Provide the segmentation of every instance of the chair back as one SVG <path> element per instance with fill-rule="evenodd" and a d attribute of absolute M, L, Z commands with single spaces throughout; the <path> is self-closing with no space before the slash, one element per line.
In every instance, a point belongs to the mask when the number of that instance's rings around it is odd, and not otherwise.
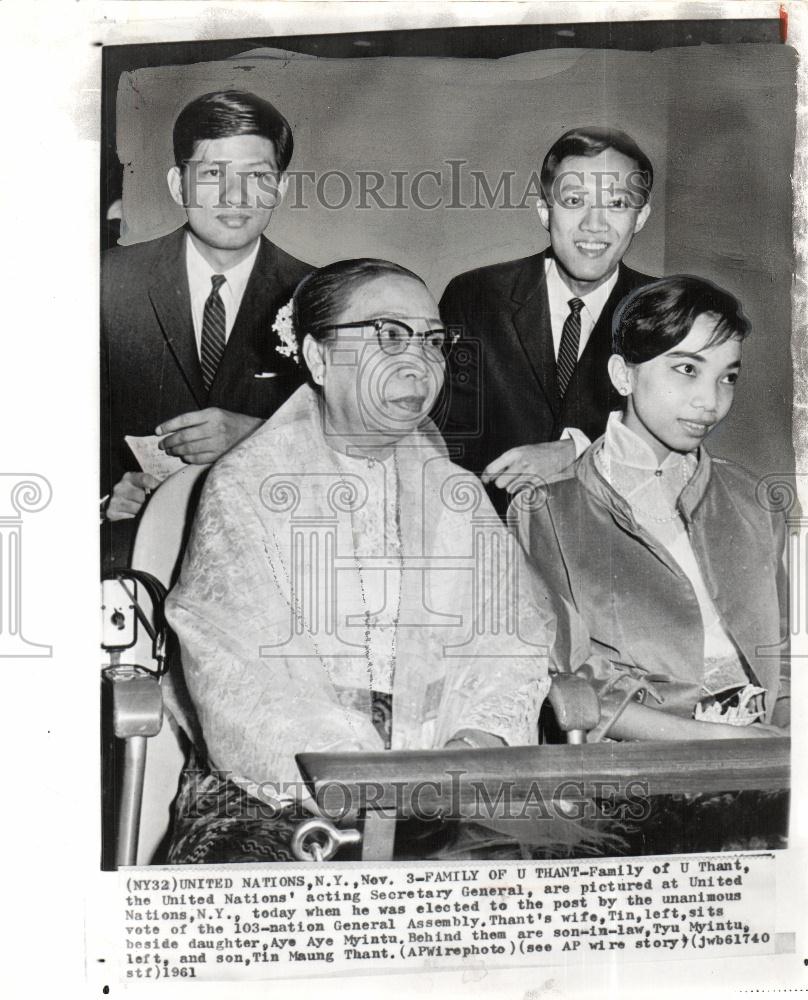
<path fill-rule="evenodd" d="M 198 727 L 194 711 L 185 687 L 178 655 L 174 652 L 168 674 L 163 678 L 162 689 L 164 710 L 162 727 L 158 735 L 149 739 L 142 803 L 137 858 L 137 864 L 149 864 L 168 832 L 172 807 L 190 741 L 196 736 Z M 189 465 L 167 478 L 153 494 L 143 512 L 138 526 L 130 568 L 150 573 L 169 589 L 176 580 L 207 467 Z M 144 634 L 132 652 L 135 661 L 148 664 L 150 651 Z"/>
<path fill-rule="evenodd" d="M 207 466 L 189 465 L 167 478 L 153 494 L 143 512 L 137 531 L 131 563 L 132 568 L 148 572 L 169 589 L 175 582 L 199 494 Z"/>

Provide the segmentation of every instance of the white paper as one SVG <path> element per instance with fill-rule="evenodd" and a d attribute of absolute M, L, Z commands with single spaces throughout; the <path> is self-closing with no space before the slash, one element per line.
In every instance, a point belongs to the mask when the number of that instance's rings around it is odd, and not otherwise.
<path fill-rule="evenodd" d="M 185 467 L 185 463 L 179 458 L 167 454 L 159 448 L 160 437 L 156 435 L 139 436 L 127 435 L 125 440 L 143 471 L 161 481 Z"/>

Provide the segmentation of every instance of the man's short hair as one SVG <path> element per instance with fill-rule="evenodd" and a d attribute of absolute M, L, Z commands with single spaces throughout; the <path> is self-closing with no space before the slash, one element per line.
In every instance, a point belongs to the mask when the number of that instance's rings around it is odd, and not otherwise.
<path fill-rule="evenodd" d="M 608 149 L 613 149 L 635 162 L 637 166 L 637 174 L 632 186 L 634 191 L 641 195 L 643 204 L 647 203 L 653 183 L 653 167 L 650 160 L 630 135 L 624 132 L 606 127 L 591 126 L 572 129 L 561 136 L 553 145 L 546 155 L 542 165 L 540 179 L 545 199 L 549 201 L 554 180 L 560 164 L 566 157 L 594 157 Z"/>
<path fill-rule="evenodd" d="M 256 135 L 269 140 L 273 144 L 277 169 L 282 174 L 290 162 L 293 150 L 293 137 L 288 121 L 270 102 L 248 91 L 229 90 L 202 95 L 185 106 L 176 120 L 173 131 L 174 162 L 181 168 L 194 157 L 197 144 L 202 141 L 245 135 Z"/>
<path fill-rule="evenodd" d="M 637 289 L 621 301 L 613 318 L 612 331 L 612 350 L 630 364 L 641 364 L 675 348 L 689 333 L 698 318 L 705 314 L 714 319 L 714 326 L 705 348 L 717 346 L 731 338 L 744 339 L 751 332 L 751 325 L 738 300 L 729 292 L 705 279 L 690 275 L 673 275 Z"/>

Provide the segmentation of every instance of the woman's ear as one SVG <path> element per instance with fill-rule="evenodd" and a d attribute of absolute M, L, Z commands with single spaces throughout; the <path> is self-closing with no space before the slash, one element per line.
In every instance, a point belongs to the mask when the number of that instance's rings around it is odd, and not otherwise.
<path fill-rule="evenodd" d="M 615 388 L 621 395 L 626 396 L 630 395 L 632 390 L 631 383 L 630 369 L 624 358 L 620 355 L 616 354 L 612 354 L 609 359 L 608 366 L 608 370 L 609 376 Z"/>
<path fill-rule="evenodd" d="M 324 342 L 315 340 L 309 333 L 303 338 L 302 351 L 303 357 L 313 380 L 317 385 L 322 385 L 324 381 L 325 365 L 325 346 Z"/>

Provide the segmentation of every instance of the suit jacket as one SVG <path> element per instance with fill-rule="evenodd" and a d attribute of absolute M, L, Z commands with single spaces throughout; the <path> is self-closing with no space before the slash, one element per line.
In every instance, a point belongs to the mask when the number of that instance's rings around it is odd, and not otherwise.
<path fill-rule="evenodd" d="M 611 326 L 613 313 L 621 300 L 634 289 L 655 279 L 620 265 L 616 283 L 589 338 L 563 398 L 559 400 L 545 268 L 548 250 L 522 259 L 484 267 L 459 275 L 449 283 L 439 305 L 443 323 L 460 331 L 461 339 L 449 359 L 446 388 L 433 416 L 451 449 L 452 460 L 479 475 L 488 463 L 513 446 L 556 441 L 566 426 L 579 428 L 592 439 L 604 432 L 610 410 L 622 408 L 623 400 L 613 389 L 606 369 L 611 350 Z M 508 501 L 506 491 L 494 489 L 489 492 L 499 512 L 504 514 Z"/>
<path fill-rule="evenodd" d="M 278 309 L 288 301 L 298 283 L 313 269 L 263 239 L 218 371 L 209 390 L 205 390 L 195 341 L 185 260 L 185 227 L 159 239 L 127 247 L 114 247 L 103 256 L 101 281 L 102 493 L 108 493 L 126 471 L 136 471 L 139 467 L 124 440 L 125 435 L 152 435 L 157 425 L 173 416 L 213 406 L 261 418 L 268 418 L 304 381 L 300 367 L 276 351 L 278 340 L 271 327 Z M 119 565 L 126 562 L 133 533 L 132 520 L 109 526 L 105 547 Z M 273 377 L 256 378 L 256 374 L 274 373 Z"/>

